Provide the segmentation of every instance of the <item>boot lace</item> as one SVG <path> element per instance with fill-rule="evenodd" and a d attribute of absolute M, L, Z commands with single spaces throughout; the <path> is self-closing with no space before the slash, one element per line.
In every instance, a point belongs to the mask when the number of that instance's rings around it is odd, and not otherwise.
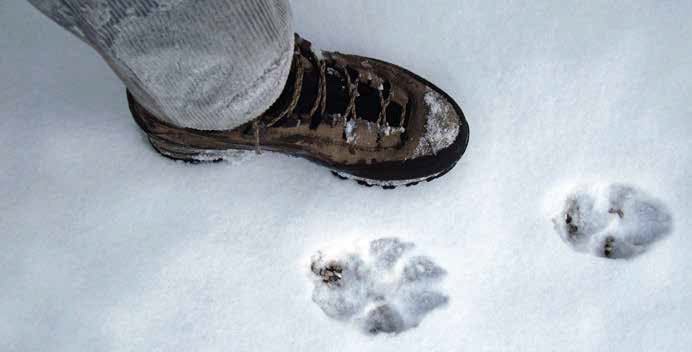
<path fill-rule="evenodd" d="M 334 61 L 317 55 L 313 50 L 310 43 L 296 35 L 296 42 L 291 69 L 292 87 L 290 78 L 282 94 L 283 97 L 288 90 L 292 92 L 287 105 L 277 113 L 273 107 L 260 118 L 254 120 L 251 125 L 254 135 L 256 152 L 261 155 L 261 136 L 263 131 L 268 128 L 283 125 L 285 121 L 293 116 L 304 94 L 304 79 L 306 72 L 306 66 L 311 66 L 317 69 L 317 88 L 316 96 L 309 109 L 298 117 L 296 126 L 305 123 L 309 123 L 311 129 L 315 129 L 325 121 L 330 121 L 331 127 L 335 127 L 340 117 L 343 121 L 345 126 L 350 119 L 362 120 L 357 113 L 357 100 L 361 95 L 358 88 L 363 89 L 363 85 L 370 87 L 367 82 L 362 79 L 360 72 L 347 66 L 341 66 Z M 395 130 L 403 132 L 406 113 L 406 105 L 402 106 L 390 114 L 399 116 L 388 119 L 388 110 L 392 102 L 391 91 L 391 83 L 381 78 L 381 83 L 377 90 L 379 101 L 379 113 L 374 121 L 367 120 L 375 123 L 378 128 L 378 140 L 381 134 L 389 134 Z M 331 114 L 326 114 L 328 99 L 338 99 L 343 97 L 331 97 L 328 93 L 328 85 L 338 84 L 339 80 L 344 90 L 347 103 L 342 110 Z M 329 82 L 327 78 L 328 74 L 339 79 Z M 368 76 L 374 75 L 370 72 Z"/>

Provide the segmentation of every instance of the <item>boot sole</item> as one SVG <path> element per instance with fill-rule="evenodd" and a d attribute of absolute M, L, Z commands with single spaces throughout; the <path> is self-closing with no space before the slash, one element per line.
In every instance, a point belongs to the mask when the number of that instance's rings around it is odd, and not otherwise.
<path fill-rule="evenodd" d="M 188 147 L 177 145 L 150 135 L 148 140 L 156 152 L 169 159 L 177 161 L 181 161 L 192 164 L 209 163 L 216 163 L 228 160 L 243 153 L 255 153 L 250 149 L 209 150 L 192 149 Z M 380 187 L 386 190 L 396 189 L 398 187 L 409 187 L 417 185 L 423 182 L 430 182 L 443 176 L 453 169 L 456 163 L 443 171 L 423 178 L 406 180 L 386 181 L 364 178 L 355 176 L 335 170 L 330 171 L 336 177 L 343 180 L 351 180 L 362 186 L 371 187 Z M 297 157 L 301 157 L 295 155 L 284 153 L 281 154 Z"/>
<path fill-rule="evenodd" d="M 380 187 L 386 190 L 396 189 L 398 187 L 408 187 L 415 186 L 423 182 L 430 182 L 447 174 L 457 164 L 455 163 L 447 169 L 424 178 L 407 180 L 389 181 L 385 181 L 363 178 L 340 172 L 333 170 L 331 171 L 333 175 L 342 180 L 350 180 L 354 181 L 360 185 L 368 187 Z"/>

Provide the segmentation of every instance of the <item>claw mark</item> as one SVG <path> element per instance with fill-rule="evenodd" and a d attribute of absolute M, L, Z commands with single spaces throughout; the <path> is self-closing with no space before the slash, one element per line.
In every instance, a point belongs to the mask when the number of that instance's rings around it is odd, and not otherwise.
<path fill-rule="evenodd" d="M 605 241 L 604 250 L 604 256 L 608 258 L 612 256 L 614 250 L 615 238 L 612 236 L 608 236 Z"/>
<path fill-rule="evenodd" d="M 320 269 L 318 275 L 322 277 L 323 282 L 329 285 L 340 285 L 340 281 L 342 278 L 342 274 L 343 268 L 336 263 L 330 263 L 326 268 Z"/>
<path fill-rule="evenodd" d="M 617 214 L 621 219 L 624 218 L 624 213 L 622 209 L 611 208 L 608 212 L 611 214 Z"/>
<path fill-rule="evenodd" d="M 567 224 L 568 232 L 569 233 L 571 237 L 575 237 L 577 232 L 578 232 L 578 226 L 577 226 L 573 224 L 572 225 L 573 219 L 569 213 L 566 214 L 565 223 Z"/>

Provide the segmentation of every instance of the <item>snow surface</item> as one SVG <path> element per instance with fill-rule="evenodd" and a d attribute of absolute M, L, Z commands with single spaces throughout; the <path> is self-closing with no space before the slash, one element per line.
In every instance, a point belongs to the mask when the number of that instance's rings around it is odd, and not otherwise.
<path fill-rule="evenodd" d="M 553 218 L 555 229 L 562 239 L 575 250 L 613 259 L 632 257 L 642 253 L 647 247 L 670 232 L 673 222 L 671 216 L 664 206 L 640 190 L 629 186 L 614 184 L 577 185 L 566 195 L 562 206 Z"/>
<path fill-rule="evenodd" d="M 0 0 L 0 198 L 0 343 L 2 351 L 397 351 L 685 351 L 692 345 L 692 219 L 692 105 L 688 103 L 692 86 L 692 3 L 681 1 L 437 1 L 357 0 L 346 2 L 294 1 L 297 31 L 323 49 L 367 55 L 400 64 L 429 79 L 459 101 L 472 127 L 470 145 L 462 162 L 445 177 L 415 187 L 386 191 L 340 180 L 307 161 L 269 154 L 232 164 L 187 165 L 162 158 L 150 148 L 127 112 L 123 87 L 97 54 L 20 0 Z M 389 237 L 409 241 L 448 272 L 438 288 L 450 298 L 448 304 L 429 312 L 417 327 L 395 335 L 369 335 L 327 316 L 312 300 L 311 255 L 334 242 Z M 573 252 L 555 233 L 551 219 L 555 209 L 547 200 L 561 199 L 566 185 L 611 182 L 635 185 L 668 207 L 675 222 L 672 232 L 632 260 L 611 260 Z"/>
<path fill-rule="evenodd" d="M 418 255 L 412 256 L 410 252 L 416 246 L 412 243 L 403 241 L 397 238 L 383 238 L 374 240 L 332 244 L 331 248 L 320 251 L 312 257 L 310 267 L 313 274 L 314 289 L 312 299 L 328 316 L 338 320 L 354 322 L 362 331 L 370 334 L 387 333 L 398 333 L 418 326 L 425 316 L 433 310 L 448 303 L 448 296 L 435 290 L 434 284 L 446 275 L 446 271 L 440 267 L 430 258 Z"/>

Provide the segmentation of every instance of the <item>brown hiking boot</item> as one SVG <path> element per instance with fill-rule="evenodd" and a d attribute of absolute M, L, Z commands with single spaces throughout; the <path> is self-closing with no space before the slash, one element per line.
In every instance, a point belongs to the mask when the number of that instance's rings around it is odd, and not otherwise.
<path fill-rule="evenodd" d="M 177 127 L 163 121 L 147 111 L 128 94 L 129 107 L 137 123 L 147 134 L 150 142 L 158 152 L 170 158 L 195 162 L 222 160 L 228 150 L 249 150 L 278 152 L 305 158 L 329 168 L 338 176 L 357 180 L 361 184 L 382 186 L 388 188 L 432 180 L 448 172 L 462 156 L 468 144 L 469 127 L 460 108 L 446 93 L 422 78 L 400 67 L 370 58 L 324 51 L 317 54 L 312 51 L 310 42 L 296 36 L 296 48 L 289 78 L 279 99 L 261 116 L 233 130 L 208 131 Z"/>

